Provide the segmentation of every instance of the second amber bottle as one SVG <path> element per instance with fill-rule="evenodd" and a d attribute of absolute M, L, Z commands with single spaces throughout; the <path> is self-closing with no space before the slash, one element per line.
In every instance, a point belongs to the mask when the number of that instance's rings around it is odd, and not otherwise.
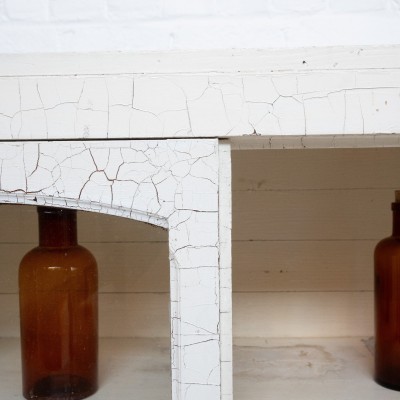
<path fill-rule="evenodd" d="M 393 220 L 393 228 L 392 235 L 380 241 L 375 248 L 375 380 L 381 385 L 394 390 L 400 390 L 400 191 L 396 191 L 395 200 L 392 204 Z"/>

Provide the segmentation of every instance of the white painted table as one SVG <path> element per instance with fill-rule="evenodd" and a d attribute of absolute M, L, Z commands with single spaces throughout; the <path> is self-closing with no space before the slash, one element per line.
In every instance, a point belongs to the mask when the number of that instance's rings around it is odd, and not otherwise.
<path fill-rule="evenodd" d="M 0 67 L 0 159 L 1 163 L 0 200 L 5 203 L 45 204 L 106 213 L 159 225 L 169 229 L 171 285 L 172 400 L 228 400 L 232 398 L 231 264 L 230 253 L 231 207 L 230 182 L 230 149 L 255 148 L 399 146 L 400 118 L 400 47 L 385 48 L 322 49 L 287 51 L 262 51 L 125 55 L 121 54 L 52 56 L 2 56 Z"/>

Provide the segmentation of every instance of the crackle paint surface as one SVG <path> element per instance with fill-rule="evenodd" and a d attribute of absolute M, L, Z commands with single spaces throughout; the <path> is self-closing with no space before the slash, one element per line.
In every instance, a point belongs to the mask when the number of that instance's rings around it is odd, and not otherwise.
<path fill-rule="evenodd" d="M 0 138 L 13 140 L 30 139 L 89 139 L 192 137 L 233 137 L 250 135 L 325 135 L 395 133 L 400 132 L 400 119 L 397 111 L 400 106 L 399 72 L 394 70 L 389 73 L 385 70 L 343 71 L 313 71 L 301 73 L 239 74 L 129 74 L 5 77 L 0 78 Z"/>
<path fill-rule="evenodd" d="M 231 377 L 231 360 L 229 350 L 223 350 L 224 357 L 221 361 L 221 334 L 228 338 L 232 332 L 220 332 L 224 329 L 229 329 L 229 324 L 221 325 L 221 313 L 231 314 L 230 293 L 220 309 L 220 287 L 230 292 L 229 259 L 220 283 L 219 172 L 219 152 L 217 140 L 173 140 L 160 140 L 85 142 L 13 142 L 0 144 L 0 201 L 4 203 L 18 203 L 69 207 L 131 218 L 161 226 L 169 230 L 171 292 L 172 384 L 173 400 L 208 400 L 228 399 L 221 390 L 221 374 Z M 230 240 L 225 236 L 224 247 L 229 246 Z"/>

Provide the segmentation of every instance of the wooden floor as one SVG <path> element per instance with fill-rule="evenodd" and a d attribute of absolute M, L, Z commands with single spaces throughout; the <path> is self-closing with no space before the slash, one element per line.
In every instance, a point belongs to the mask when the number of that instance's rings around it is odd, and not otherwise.
<path fill-rule="evenodd" d="M 372 379 L 373 358 L 371 351 L 371 340 L 360 338 L 308 339 L 235 339 L 234 352 L 234 400 L 399 400 L 400 393 L 379 387 Z M 136 398 L 143 400 L 170 400 L 169 344 L 167 339 L 142 339 L 114 338 L 101 340 L 100 347 L 100 389 L 91 399 L 95 400 Z M 0 339 L 0 356 L 1 390 L 0 399 L 22 399 L 21 388 L 19 340 L 15 338 Z"/>

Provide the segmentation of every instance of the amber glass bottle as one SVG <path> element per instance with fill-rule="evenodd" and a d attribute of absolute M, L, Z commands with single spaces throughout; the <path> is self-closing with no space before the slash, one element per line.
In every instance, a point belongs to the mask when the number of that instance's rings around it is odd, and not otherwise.
<path fill-rule="evenodd" d="M 375 251 L 375 337 L 376 342 L 375 347 L 375 380 L 383 386 L 400 391 L 400 191 L 396 191 L 396 201 L 392 203 L 393 219 L 393 227 L 392 236 L 384 239 L 377 244 Z"/>
<path fill-rule="evenodd" d="M 39 225 L 39 246 L 27 253 L 21 261 L 19 274 L 21 343 L 23 383 L 23 394 L 26 399 L 76 400 L 88 397 L 96 391 L 97 387 L 98 330 L 97 267 L 94 257 L 88 250 L 77 244 L 77 230 L 76 211 L 65 209 L 46 207 L 38 207 Z"/>

